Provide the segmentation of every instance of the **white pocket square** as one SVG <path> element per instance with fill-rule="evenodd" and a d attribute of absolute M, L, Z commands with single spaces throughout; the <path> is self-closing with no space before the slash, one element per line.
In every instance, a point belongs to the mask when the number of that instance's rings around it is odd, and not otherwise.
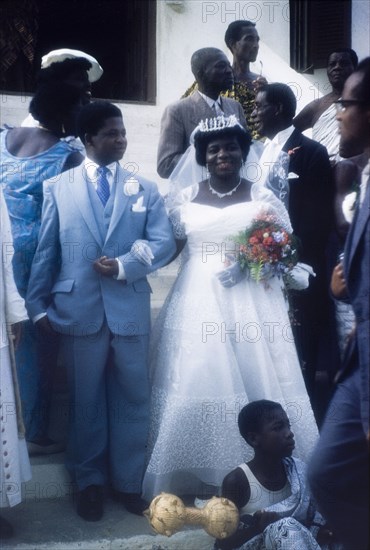
<path fill-rule="evenodd" d="M 142 196 L 137 199 L 137 202 L 132 205 L 131 210 L 134 212 L 145 212 L 147 207 L 143 206 L 143 201 L 144 197 Z"/>
<path fill-rule="evenodd" d="M 288 179 L 294 179 L 299 178 L 299 175 L 293 172 L 289 172 L 288 175 Z"/>

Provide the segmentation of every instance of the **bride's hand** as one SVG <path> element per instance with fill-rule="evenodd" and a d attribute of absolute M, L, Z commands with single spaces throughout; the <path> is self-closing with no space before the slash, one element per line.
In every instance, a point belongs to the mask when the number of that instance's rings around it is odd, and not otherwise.
<path fill-rule="evenodd" d="M 221 284 L 226 288 L 229 288 L 237 284 L 245 277 L 245 273 L 243 272 L 239 263 L 238 262 L 234 262 L 222 271 L 216 273 L 216 276 Z"/>

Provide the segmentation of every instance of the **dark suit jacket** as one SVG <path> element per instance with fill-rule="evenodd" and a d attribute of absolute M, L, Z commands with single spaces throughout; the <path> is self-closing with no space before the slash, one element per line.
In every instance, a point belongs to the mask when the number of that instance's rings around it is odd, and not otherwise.
<path fill-rule="evenodd" d="M 352 352 L 355 357 L 355 361 L 348 360 L 347 366 L 353 366 L 360 369 L 361 383 L 361 405 L 362 419 L 365 435 L 369 429 L 369 384 L 370 350 L 369 342 L 370 338 L 369 306 L 370 298 L 370 181 L 369 179 L 363 204 L 357 207 L 354 219 L 350 227 L 345 246 L 344 263 L 344 268 L 348 295 L 355 314 L 356 324 L 356 338 L 352 343 Z M 353 349 L 353 343 L 357 349 Z M 348 372 L 348 367 L 344 372 Z"/>
<path fill-rule="evenodd" d="M 286 152 L 293 151 L 290 155 L 289 171 L 297 174 L 299 178 L 289 179 L 289 213 L 294 232 L 300 238 L 302 245 L 301 260 L 311 265 L 315 268 L 318 262 L 322 261 L 327 243 L 330 230 L 333 224 L 334 192 L 334 186 L 328 154 L 326 148 L 317 142 L 308 138 L 295 129 L 285 144 L 282 150 Z"/>
<path fill-rule="evenodd" d="M 214 117 L 216 114 L 197 91 L 190 96 L 169 105 L 164 111 L 161 122 L 161 127 L 157 158 L 157 171 L 160 176 L 164 178 L 168 178 L 178 162 L 181 156 L 188 147 L 191 134 L 194 129 L 199 123 L 203 119 Z M 222 108 L 226 116 L 234 114 L 245 128 L 247 127 L 243 110 L 240 104 L 236 101 L 232 99 L 221 97 Z"/>

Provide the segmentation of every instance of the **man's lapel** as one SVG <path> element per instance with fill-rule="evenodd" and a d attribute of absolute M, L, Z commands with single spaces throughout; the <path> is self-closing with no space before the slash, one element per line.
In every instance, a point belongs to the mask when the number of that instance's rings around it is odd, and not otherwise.
<path fill-rule="evenodd" d="M 199 93 L 200 92 L 196 91 L 190 96 L 192 103 L 192 109 L 190 115 L 190 119 L 193 124 L 194 122 L 196 126 L 199 124 L 200 120 L 216 116 L 215 113 L 212 109 Z"/>
<path fill-rule="evenodd" d="M 76 205 L 80 211 L 85 222 L 96 241 L 102 246 L 102 239 L 93 210 L 88 189 L 89 182 L 88 181 L 84 163 L 73 170 L 76 170 L 74 179 L 68 182 L 70 192 L 70 196 L 74 198 Z"/>
<path fill-rule="evenodd" d="M 227 99 L 226 98 L 221 96 L 221 104 L 223 112 L 224 112 L 225 116 L 229 116 L 233 114 L 236 115 L 238 115 L 237 114 L 234 108 L 234 104 L 231 102 L 227 101 Z"/>
<path fill-rule="evenodd" d="M 302 133 L 295 129 L 283 146 L 281 151 L 288 153 L 290 158 L 289 165 L 289 172 L 295 172 L 294 168 L 297 163 L 299 156 L 299 150 L 294 151 L 294 149 L 298 147 L 302 147 Z M 288 151 L 292 151 L 291 155 Z"/>
<path fill-rule="evenodd" d="M 127 196 L 124 192 L 124 186 L 126 181 L 130 178 L 134 177 L 133 174 L 122 169 L 122 167 L 118 164 L 116 172 L 116 178 L 114 187 L 115 188 L 111 190 L 115 193 L 113 210 L 106 238 L 106 243 L 120 221 L 130 201 L 130 196 Z"/>
<path fill-rule="evenodd" d="M 353 258 L 362 235 L 369 220 L 370 212 L 370 181 L 368 181 L 364 200 L 362 205 L 357 207 L 356 212 L 349 231 L 345 247 L 345 273 L 347 274 L 350 270 Z"/>

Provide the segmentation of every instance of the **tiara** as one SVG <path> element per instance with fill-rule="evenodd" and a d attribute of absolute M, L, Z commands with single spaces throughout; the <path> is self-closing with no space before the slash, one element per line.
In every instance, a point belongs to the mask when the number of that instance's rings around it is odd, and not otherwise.
<path fill-rule="evenodd" d="M 236 116 L 232 114 L 231 116 L 226 117 L 222 115 L 215 117 L 201 120 L 196 129 L 198 131 L 203 133 L 222 130 L 228 128 L 242 127 Z"/>

